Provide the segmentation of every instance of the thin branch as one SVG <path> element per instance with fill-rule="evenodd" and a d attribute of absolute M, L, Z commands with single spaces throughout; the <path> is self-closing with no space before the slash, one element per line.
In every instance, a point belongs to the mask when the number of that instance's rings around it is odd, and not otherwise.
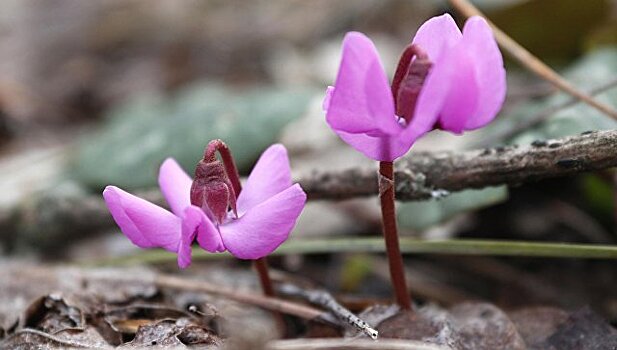
<path fill-rule="evenodd" d="M 515 185 L 547 178 L 566 176 L 587 171 L 595 171 L 617 166 L 617 130 L 591 132 L 555 140 L 537 141 L 530 145 L 502 147 L 460 152 L 446 152 L 414 153 L 397 161 L 396 178 L 396 198 L 401 201 L 419 200 L 432 198 L 454 191 L 500 185 Z M 90 195 L 85 197 L 57 198 L 45 198 L 32 201 L 0 220 L 0 239 L 10 244 L 19 242 L 49 249 L 62 244 L 68 239 L 83 236 L 84 232 L 95 232 L 114 227 L 114 223 L 100 195 Z M 377 169 L 357 167 L 342 171 L 315 171 L 297 179 L 311 199 L 344 199 L 378 194 Z M 158 191 L 135 193 L 165 207 L 166 203 Z M 41 227 L 45 227 L 45 235 L 40 235 Z"/>
<path fill-rule="evenodd" d="M 175 277 L 167 275 L 159 275 L 155 277 L 154 283 L 158 286 L 162 287 L 187 291 L 192 291 L 222 296 L 232 301 L 254 305 L 266 309 L 299 317 L 308 320 L 313 320 L 326 322 L 332 324 L 338 324 L 338 322 L 334 321 L 332 316 L 320 310 L 307 306 L 272 297 L 265 296 L 258 293 L 246 293 L 240 292 L 216 285 L 207 282 Z"/>
<path fill-rule="evenodd" d="M 285 295 L 303 298 L 315 305 L 318 305 L 329 311 L 339 319 L 364 333 L 371 338 L 375 340 L 378 338 L 378 331 L 372 328 L 368 323 L 361 319 L 336 301 L 336 300 L 329 292 L 321 290 L 305 290 L 292 284 L 286 283 L 279 286 L 279 292 Z"/>
<path fill-rule="evenodd" d="M 500 46 L 525 67 L 540 77 L 546 80 L 561 90 L 582 101 L 614 119 L 617 119 L 617 111 L 611 107 L 594 99 L 586 93 L 580 91 L 556 72 L 527 50 L 515 41 L 491 22 L 489 21 L 494 33 L 496 39 Z M 474 16 L 481 16 L 485 18 L 487 17 L 467 0 L 449 0 L 450 4 L 459 12 L 467 17 Z"/>
<path fill-rule="evenodd" d="M 516 185 L 521 183 L 591 171 L 605 169 L 617 166 L 617 130 L 586 132 L 580 135 L 545 141 L 536 141 L 527 146 L 511 146 L 461 152 L 436 152 L 414 153 L 398 161 L 395 173 L 396 183 L 396 199 L 404 201 L 424 199 L 438 197 L 448 192 L 502 185 Z M 328 172 L 316 172 L 302 177 L 298 180 L 311 199 L 344 199 L 378 194 L 377 172 L 370 168 L 353 168 L 344 171 Z"/>

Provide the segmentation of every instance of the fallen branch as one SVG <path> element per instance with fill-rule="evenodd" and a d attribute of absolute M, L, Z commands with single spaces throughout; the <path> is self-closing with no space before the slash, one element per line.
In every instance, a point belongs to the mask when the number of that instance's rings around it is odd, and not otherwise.
<path fill-rule="evenodd" d="M 545 141 L 537 141 L 527 146 L 510 146 L 460 152 L 447 152 L 413 153 L 397 162 L 395 173 L 396 181 L 396 196 L 398 200 L 404 201 L 434 198 L 448 192 L 502 185 L 516 185 L 537 180 L 574 174 L 582 172 L 600 170 L 617 166 L 617 130 L 588 132 L 580 135 Z M 329 172 L 315 172 L 307 176 L 301 177 L 299 181 L 311 199 L 343 199 L 377 194 L 377 170 L 368 168 L 354 168 L 345 171 Z"/>
<path fill-rule="evenodd" d="M 435 152 L 413 153 L 397 162 L 395 174 L 397 182 L 396 197 L 402 201 L 419 200 L 438 197 L 452 191 L 501 185 L 515 185 L 547 178 L 571 175 L 582 172 L 600 170 L 617 166 L 617 130 L 588 132 L 580 135 L 545 141 L 538 141 L 526 146 L 510 146 L 460 152 Z M 114 223 L 100 195 L 91 195 L 83 197 L 35 199 L 3 219 L 0 214 L 0 239 L 10 244 L 17 242 L 45 248 L 64 243 L 69 238 L 113 227 Z M 377 170 L 373 168 L 354 168 L 342 171 L 316 171 L 297 179 L 311 199 L 343 199 L 365 196 L 372 196 L 378 194 Z M 157 191 L 135 193 L 157 203 L 165 205 L 161 194 Z"/>
<path fill-rule="evenodd" d="M 166 275 L 157 275 L 153 283 L 159 287 L 204 293 L 221 296 L 234 301 L 261 307 L 268 310 L 295 316 L 303 319 L 310 320 L 319 321 L 334 325 L 338 325 L 333 316 L 323 311 L 308 306 L 276 298 L 263 295 L 259 293 L 247 293 L 239 292 L 202 281 L 198 281 Z"/>
<path fill-rule="evenodd" d="M 331 294 L 326 291 L 318 290 L 305 290 L 291 284 L 286 283 L 281 285 L 279 289 L 279 293 L 290 296 L 304 298 L 313 304 L 318 305 L 329 311 L 340 320 L 354 327 L 374 340 L 378 339 L 378 331 L 374 329 L 366 322 L 338 303 Z"/>

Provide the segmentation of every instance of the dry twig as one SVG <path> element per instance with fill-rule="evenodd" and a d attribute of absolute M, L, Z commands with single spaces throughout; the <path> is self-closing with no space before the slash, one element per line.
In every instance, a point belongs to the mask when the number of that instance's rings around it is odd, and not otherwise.
<path fill-rule="evenodd" d="M 332 316 L 325 312 L 315 309 L 311 307 L 272 297 L 268 297 L 260 294 L 246 293 L 239 292 L 223 287 L 218 286 L 207 282 L 193 280 L 166 275 L 158 275 L 154 282 L 157 286 L 167 288 L 206 293 L 222 296 L 233 301 L 249 304 L 261 307 L 268 310 L 275 311 L 299 317 L 308 320 L 322 321 L 331 324 L 338 324 Z"/>
<path fill-rule="evenodd" d="M 564 176 L 582 172 L 605 169 L 617 166 L 617 130 L 588 132 L 579 135 L 544 141 L 537 141 L 527 146 L 510 146 L 460 152 L 438 152 L 414 153 L 398 161 L 395 173 L 396 181 L 396 199 L 404 201 L 433 198 L 447 192 L 501 185 L 515 185 L 547 178 Z M 369 168 L 355 168 L 344 171 L 330 172 L 316 172 L 298 179 L 311 199 L 343 199 L 377 194 L 377 171 Z"/>
<path fill-rule="evenodd" d="M 546 80 L 561 90 L 591 106 L 614 119 L 617 119 L 617 111 L 609 106 L 594 99 L 586 93 L 580 91 L 556 72 L 515 41 L 491 22 L 489 21 L 495 35 L 495 37 L 500 46 L 525 67 L 540 77 Z M 476 7 L 467 0 L 449 0 L 450 4 L 458 11 L 466 17 L 477 15 L 486 18 Z"/>
<path fill-rule="evenodd" d="M 414 153 L 397 161 L 396 178 L 396 199 L 403 201 L 418 200 L 432 198 L 452 191 L 501 185 L 513 185 L 548 178 L 570 175 L 587 171 L 601 170 L 617 166 L 617 130 L 584 133 L 580 135 L 545 141 L 537 141 L 530 145 L 501 147 L 459 152 L 436 152 Z M 34 202 L 17 210 L 7 218 L 0 220 L 0 238 L 10 243 L 20 239 L 26 243 L 30 240 L 39 247 L 45 242 L 62 242 L 70 236 L 81 236 L 81 232 L 94 232 L 113 226 L 113 221 L 100 195 L 93 195 L 88 197 L 62 198 L 55 203 L 50 199 L 40 202 Z M 297 179 L 311 199 L 341 199 L 376 195 L 378 191 L 376 168 L 352 168 L 344 171 L 315 171 Z M 148 192 L 147 198 L 164 206 L 164 201 L 159 192 Z M 40 227 L 46 227 L 44 238 L 40 234 Z M 43 209 L 47 215 L 40 215 Z"/>
<path fill-rule="evenodd" d="M 329 311 L 342 321 L 356 328 L 375 340 L 378 338 L 378 331 L 372 328 L 368 323 L 361 319 L 337 302 L 331 294 L 325 291 L 315 290 L 305 290 L 291 284 L 284 284 L 279 287 L 279 292 L 283 294 L 304 298 L 311 303 L 322 307 Z"/>

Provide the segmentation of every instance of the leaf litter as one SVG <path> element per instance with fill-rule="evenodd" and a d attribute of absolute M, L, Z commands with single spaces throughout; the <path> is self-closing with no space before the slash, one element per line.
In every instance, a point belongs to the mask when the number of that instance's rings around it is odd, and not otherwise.
<path fill-rule="evenodd" d="M 250 345 L 254 349 L 285 348 L 285 341 L 274 341 L 276 330 L 268 313 L 253 306 L 235 303 L 223 297 L 163 288 L 153 283 L 157 270 L 146 268 L 112 268 L 81 269 L 68 267 L 40 267 L 6 264 L 0 272 L 0 321 L 0 348 L 7 349 L 42 348 L 53 349 L 76 348 L 152 348 L 245 349 Z M 612 349 L 617 345 L 617 331 L 601 317 L 587 308 L 570 313 L 562 309 L 547 307 L 529 308 L 508 312 L 488 303 L 463 301 L 445 309 L 431 303 L 417 308 L 412 312 L 400 311 L 397 306 L 373 305 L 357 316 L 377 329 L 380 339 L 395 338 L 408 340 L 412 344 L 431 344 L 442 349 L 468 350 L 498 349 L 527 350 Z M 294 337 L 344 337 L 350 341 L 370 339 L 359 330 L 348 327 L 343 334 L 335 326 L 294 320 L 288 317 Z M 210 277 L 224 284 L 235 284 L 237 289 L 257 290 L 256 286 L 243 281 L 247 275 L 229 270 L 229 280 L 221 282 L 220 277 Z M 306 338 L 308 350 L 311 339 Z"/>

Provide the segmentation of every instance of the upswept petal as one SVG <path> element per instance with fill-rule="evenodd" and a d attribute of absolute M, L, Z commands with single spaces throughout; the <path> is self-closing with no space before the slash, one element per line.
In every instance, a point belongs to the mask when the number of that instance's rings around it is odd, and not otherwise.
<path fill-rule="evenodd" d="M 219 227 L 225 247 L 236 257 L 242 259 L 257 259 L 269 254 L 286 240 L 303 208 L 306 200 L 306 195 L 299 184 L 295 184 L 251 209 L 238 219 L 234 220 Z"/>
<path fill-rule="evenodd" d="M 241 216 L 250 209 L 292 185 L 290 166 L 287 151 L 283 145 L 279 144 L 274 144 L 264 151 L 255 165 L 241 191 L 237 203 L 238 214 Z"/>
<path fill-rule="evenodd" d="M 183 231 L 183 238 L 186 237 L 186 242 L 190 247 L 196 236 L 199 246 L 205 250 L 212 253 L 224 250 L 219 231 L 201 209 L 193 205 L 191 205 L 185 209 L 182 217 Z M 180 254 L 181 246 L 178 253 Z"/>
<path fill-rule="evenodd" d="M 180 217 L 183 213 L 185 208 L 191 205 L 190 200 L 190 191 L 192 180 L 189 176 L 173 158 L 167 158 L 161 165 L 158 178 L 160 188 L 173 213 Z"/>
<path fill-rule="evenodd" d="M 475 71 L 473 62 L 462 42 L 448 50 L 444 55 L 440 65 L 436 65 L 434 70 L 443 69 L 449 77 L 449 88 L 441 87 L 446 94 L 439 116 L 440 128 L 458 134 L 464 131 L 468 118 L 474 114 L 478 105 L 479 93 L 478 86 L 475 79 Z"/>
<path fill-rule="evenodd" d="M 201 222 L 199 217 L 190 212 L 191 207 L 187 207 L 182 221 L 182 230 L 177 252 L 177 258 L 178 266 L 183 269 L 187 267 L 191 264 L 192 256 L 192 245 L 195 239 L 197 232 L 197 228 Z"/>
<path fill-rule="evenodd" d="M 408 128 L 398 135 L 394 136 L 382 136 L 380 137 L 370 136 L 361 133 L 355 134 L 334 130 L 339 137 L 348 144 L 369 158 L 379 161 L 392 161 L 407 153 L 413 143 L 419 137 L 424 133 L 419 130 L 413 130 Z M 323 109 L 328 110 L 331 99 L 331 96 L 336 88 L 329 86 L 326 91 L 326 95 L 323 102 Z"/>
<path fill-rule="evenodd" d="M 418 97 L 414 115 L 404 133 L 419 135 L 418 137 L 433 129 L 438 119 L 447 97 L 452 86 L 452 77 L 456 68 L 455 57 L 446 53 L 437 60 L 433 62 L 433 65 L 426 78 Z"/>
<path fill-rule="evenodd" d="M 418 45 L 426 51 L 431 61 L 436 62 L 441 56 L 443 50 L 455 45 L 457 43 L 462 39 L 462 34 L 452 17 L 448 13 L 431 18 L 421 25 L 411 43 Z"/>
<path fill-rule="evenodd" d="M 422 134 L 414 133 L 410 129 L 399 135 L 393 136 L 372 137 L 365 134 L 353 134 L 334 130 L 340 138 L 348 144 L 369 158 L 379 161 L 392 161 L 407 153 L 415 141 Z"/>
<path fill-rule="evenodd" d="M 326 115 L 326 120 L 333 129 L 351 133 L 392 134 L 400 134 L 401 128 L 395 118 L 394 103 L 388 80 L 375 47 L 370 39 L 360 32 L 350 32 L 344 38 L 341 63 L 335 85 L 336 89 L 332 95 Z"/>
<path fill-rule="evenodd" d="M 136 245 L 142 248 L 146 248 L 161 247 L 169 251 L 176 252 L 179 244 L 181 233 L 181 220 L 176 216 L 167 210 L 145 200 L 126 192 L 121 189 L 114 186 L 107 186 L 103 192 L 104 199 L 114 219 L 124 234 Z"/>
<path fill-rule="evenodd" d="M 474 67 L 475 78 L 478 88 L 478 104 L 474 112 L 468 119 L 464 128 L 470 130 L 479 128 L 487 124 L 492 121 L 501 108 L 505 99 L 506 93 L 506 74 L 503 62 L 503 58 L 495 40 L 491 29 L 487 22 L 481 17 L 475 16 L 468 19 L 463 29 L 463 44 L 467 53 L 469 56 Z"/>

